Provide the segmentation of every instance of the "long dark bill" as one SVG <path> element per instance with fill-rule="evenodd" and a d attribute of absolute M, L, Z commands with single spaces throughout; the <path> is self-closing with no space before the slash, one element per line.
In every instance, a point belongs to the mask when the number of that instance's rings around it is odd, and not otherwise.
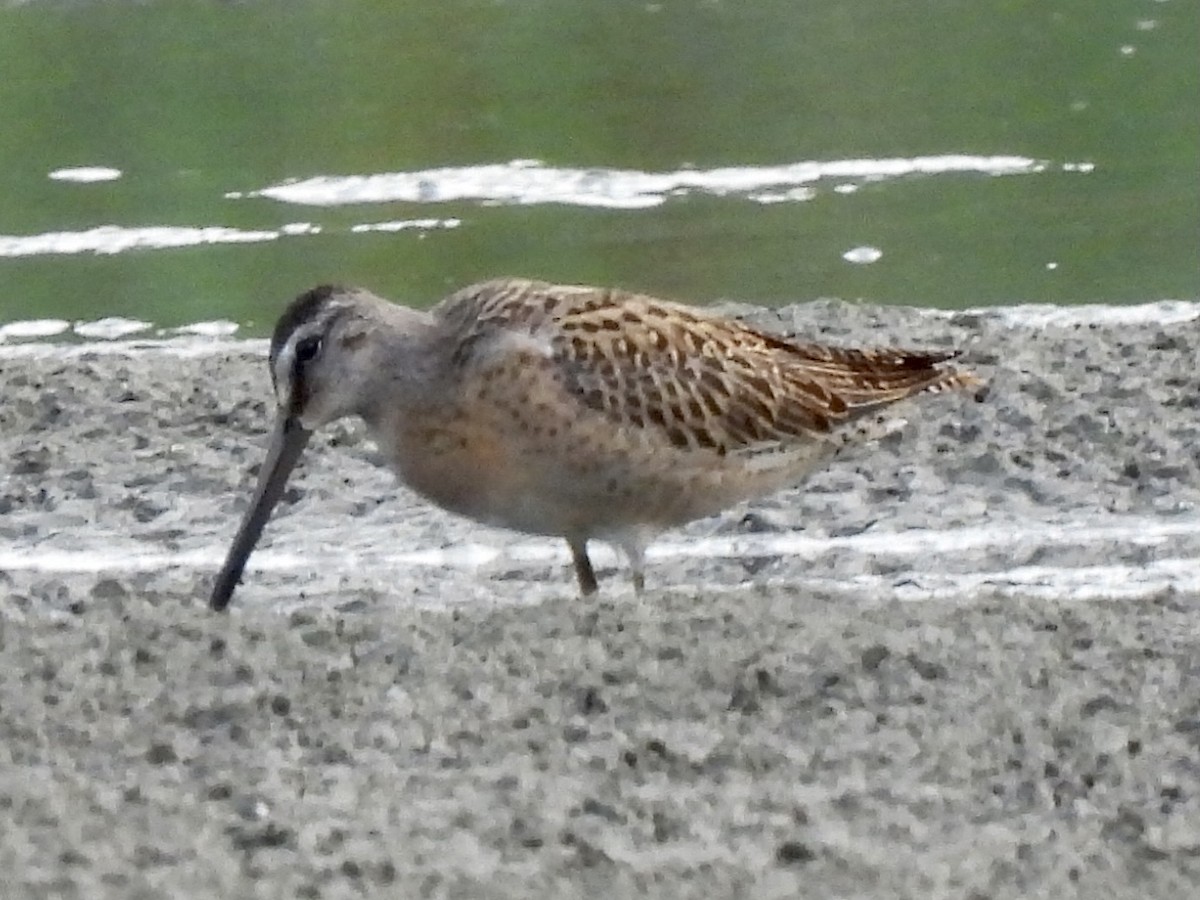
<path fill-rule="evenodd" d="M 285 487 L 288 478 L 312 433 L 291 416 L 281 413 L 278 418 L 252 500 L 231 546 L 223 566 L 216 580 L 210 600 L 210 607 L 215 610 L 225 609 L 242 574 L 244 567 Z"/>

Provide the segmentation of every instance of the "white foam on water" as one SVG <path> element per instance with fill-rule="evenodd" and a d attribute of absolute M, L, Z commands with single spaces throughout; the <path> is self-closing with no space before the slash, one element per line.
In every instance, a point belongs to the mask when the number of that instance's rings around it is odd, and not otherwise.
<path fill-rule="evenodd" d="M 276 240 L 282 237 L 301 237 L 321 234 L 324 230 L 319 224 L 308 222 L 290 222 L 272 230 L 244 230 L 220 226 L 190 227 L 153 226 L 133 227 L 106 225 L 79 231 L 50 232 L 31 235 L 0 235 L 0 257 L 14 258 L 47 255 L 69 255 L 89 253 L 97 255 L 111 255 L 136 250 L 174 249 L 201 245 L 258 243 Z M 462 223 L 460 219 L 432 219 L 427 218 L 352 226 L 350 232 L 377 231 L 392 232 L 413 229 L 422 231 L 456 228 Z"/>
<path fill-rule="evenodd" d="M 287 203 L 321 207 L 386 202 L 440 203 L 466 200 L 485 205 L 560 204 L 617 209 L 641 209 L 659 206 L 669 198 L 695 193 L 743 198 L 765 204 L 808 201 L 815 195 L 813 184 L 831 179 L 835 193 L 849 193 L 857 184 L 901 177 L 970 174 L 997 176 L 1041 173 L 1052 167 L 1047 162 L 1021 156 L 945 154 L 925 157 L 805 161 L 773 166 L 732 166 L 708 169 L 686 167 L 664 172 L 603 168 L 552 167 L 535 160 L 515 160 L 494 164 L 348 176 L 326 175 L 272 185 L 256 190 L 227 192 L 227 199 L 266 198 Z M 28 235 L 0 235 L 0 257 L 14 258 L 43 255 L 116 254 L 134 250 L 166 249 L 211 244 L 253 243 L 322 233 L 321 224 L 294 221 L 269 230 L 248 230 L 218 226 L 130 226 L 104 225 L 77 231 L 59 231 Z M 425 218 L 353 225 L 351 233 L 416 231 L 457 228 L 462 220 Z M 55 169 L 49 178 L 80 183 L 118 179 L 122 171 L 102 166 Z M 1091 171 L 1090 162 L 1058 163 L 1057 171 L 1084 173 Z"/>
<path fill-rule="evenodd" d="M 74 333 L 84 338 L 110 340 L 149 330 L 153 327 L 149 322 L 121 317 L 107 317 L 89 322 L 78 322 L 73 327 Z"/>
<path fill-rule="evenodd" d="M 852 264 L 863 265 L 870 264 L 879 260 L 883 254 L 879 248 L 864 245 L 855 247 L 843 253 L 841 257 Z"/>
<path fill-rule="evenodd" d="M 179 335 L 189 335 L 208 338 L 228 338 L 237 332 L 240 326 L 236 323 L 228 320 L 214 320 L 210 321 L 198 322 L 170 329 L 168 329 L 169 333 Z"/>
<path fill-rule="evenodd" d="M 122 171 L 116 168 L 100 166 L 85 166 L 79 167 L 62 168 L 49 172 L 47 177 L 53 180 L 78 183 L 92 183 L 116 180 L 122 177 Z"/>
<path fill-rule="evenodd" d="M 408 230 L 417 230 L 452 229 L 461 226 L 461 219 L 453 218 L 446 219 L 424 218 L 425 219 L 398 220 L 369 223 L 362 223 L 351 227 L 351 233 L 383 232 L 390 233 Z"/>
<path fill-rule="evenodd" d="M 288 236 L 299 236 L 320 234 L 322 230 L 321 226 L 310 222 L 295 222 L 285 224 L 278 229 L 280 234 Z"/>
<path fill-rule="evenodd" d="M 41 358 L 61 357 L 68 358 L 86 354 L 126 355 L 152 353 L 191 357 L 213 354 L 266 355 L 268 342 L 261 339 L 229 340 L 228 336 L 238 327 L 230 322 L 198 323 L 167 330 L 166 334 L 186 336 L 131 341 L 113 340 L 91 343 L 15 342 L 55 336 L 68 331 L 72 324 L 62 320 L 30 320 L 0 324 L 0 358 L 36 357 Z M 1200 302 L 1185 300 L 1165 300 L 1131 305 L 1100 305 L 1058 306 L 1035 304 L 1000 307 L 983 307 L 958 310 L 924 309 L 921 314 L 942 318 L 976 316 L 995 320 L 1005 327 L 1045 328 L 1070 328 L 1094 326 L 1172 325 L 1200 320 Z"/>
<path fill-rule="evenodd" d="M 203 227 L 183 227 L 161 226 L 129 227 L 104 225 L 82 231 L 64 231 L 22 236 L 0 235 L 0 257 L 12 258 L 43 255 L 92 253 L 98 255 L 111 255 L 133 250 L 173 248 L 211 244 L 263 242 L 277 239 L 281 235 L 276 231 L 251 231 L 217 226 Z"/>
<path fill-rule="evenodd" d="M 70 327 L 70 322 L 60 319 L 39 319 L 12 322 L 0 325 L 0 342 L 10 339 L 28 339 L 50 337 L 66 332 Z"/>
<path fill-rule="evenodd" d="M 926 157 L 805 161 L 773 166 L 733 166 L 708 169 L 686 168 L 663 172 L 605 168 L 550 167 L 537 160 L 514 160 L 502 163 L 361 175 L 326 175 L 287 181 L 255 190 L 228 192 L 227 199 L 265 198 L 292 204 L 327 207 L 354 204 L 392 202 L 435 203 L 473 201 L 489 205 L 550 203 L 617 209 L 641 209 L 662 205 L 669 197 L 697 193 L 719 196 L 742 196 L 760 203 L 801 202 L 811 198 L 810 185 L 826 179 L 872 181 L 918 175 L 975 174 L 998 176 L 1045 172 L 1049 163 L 1021 156 L 946 154 Z"/>
<path fill-rule="evenodd" d="M 816 191 L 808 187 L 798 187 L 780 191 L 766 191 L 749 194 L 748 199 L 764 205 L 768 205 L 786 202 L 802 202 L 813 199 L 816 195 Z"/>

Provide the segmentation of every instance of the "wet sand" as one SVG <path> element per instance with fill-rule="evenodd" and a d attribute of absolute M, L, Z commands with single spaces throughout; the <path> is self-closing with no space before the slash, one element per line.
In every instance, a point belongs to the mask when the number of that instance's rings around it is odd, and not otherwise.
<path fill-rule="evenodd" d="M 838 462 L 805 487 L 672 534 L 675 543 L 812 537 L 814 551 L 741 555 L 664 553 L 651 561 L 643 600 L 607 567 L 602 600 L 578 600 L 563 558 L 527 553 L 531 542 L 441 515 L 394 486 L 357 426 L 339 426 L 314 443 L 228 615 L 205 609 L 206 588 L 246 501 L 269 421 L 269 384 L 259 343 L 193 353 L 85 348 L 48 354 L 0 345 L 0 458 L 7 461 L 0 489 L 0 873 L 6 897 L 831 897 L 1189 897 L 1200 884 L 1200 645 L 1195 624 L 1200 456 L 1197 445 L 1196 307 L 1167 308 L 1120 323 L 1081 315 L 1058 322 L 1004 313 L 945 316 L 818 302 L 775 313 L 742 309 L 759 323 L 837 342 L 956 346 L 991 385 L 988 397 L 934 396 L 908 408 L 906 432 Z M 389 550 L 444 552 L 466 543 L 494 548 L 478 565 L 408 564 Z"/>

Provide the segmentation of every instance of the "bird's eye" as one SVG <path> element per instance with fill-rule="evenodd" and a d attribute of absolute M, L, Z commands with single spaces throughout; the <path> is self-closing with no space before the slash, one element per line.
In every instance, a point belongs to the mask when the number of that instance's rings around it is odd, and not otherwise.
<path fill-rule="evenodd" d="M 322 341 L 320 337 L 315 335 L 306 337 L 297 343 L 295 350 L 295 358 L 298 363 L 307 363 L 312 361 L 317 358 L 321 351 Z"/>

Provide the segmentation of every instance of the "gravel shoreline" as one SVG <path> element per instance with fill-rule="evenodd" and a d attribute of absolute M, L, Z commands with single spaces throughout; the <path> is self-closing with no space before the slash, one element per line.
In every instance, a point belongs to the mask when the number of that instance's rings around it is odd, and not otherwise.
<path fill-rule="evenodd" d="M 736 308 L 760 325 L 839 343 L 962 347 L 965 363 L 990 381 L 987 399 L 935 395 L 909 407 L 906 432 L 839 462 L 803 488 L 695 525 L 665 542 L 813 539 L 811 553 L 662 553 L 648 563 L 648 597 L 636 601 L 620 574 L 602 570 L 602 599 L 579 601 L 562 557 L 528 552 L 530 541 L 446 517 L 397 488 L 356 425 L 339 426 L 313 443 L 228 616 L 206 611 L 205 591 L 247 498 L 269 423 L 269 381 L 258 343 L 198 352 L 80 348 L 51 353 L 0 344 L 0 459 L 8 460 L 0 487 L 0 869 L 5 897 L 634 897 L 1182 897 L 1200 885 L 1200 643 L 1196 628 L 1200 490 L 1196 316 L 1181 304 L 1156 315 L 1043 317 L 1006 311 L 945 314 L 818 301 L 777 311 Z M 476 565 L 437 563 L 462 546 L 491 548 Z M 399 552 L 432 554 L 425 564 L 400 563 Z"/>

